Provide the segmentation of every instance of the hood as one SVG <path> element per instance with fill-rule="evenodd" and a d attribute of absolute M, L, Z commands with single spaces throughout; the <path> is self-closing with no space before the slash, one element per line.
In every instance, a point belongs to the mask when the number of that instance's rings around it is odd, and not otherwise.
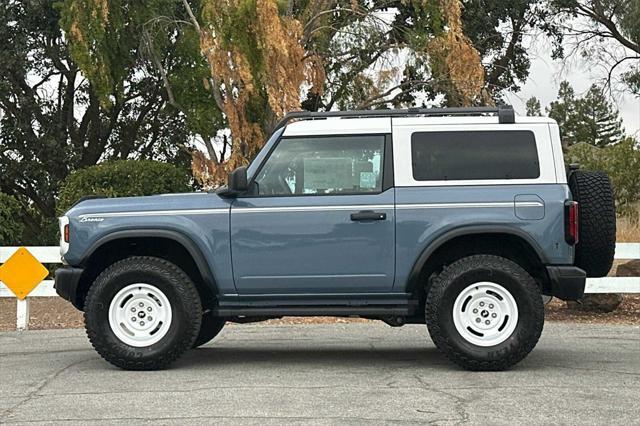
<path fill-rule="evenodd" d="M 87 214 L 106 213 L 116 213 L 158 211 L 163 211 L 201 209 L 212 209 L 229 207 L 231 200 L 224 199 L 214 193 L 202 192 L 197 192 L 193 193 L 165 194 L 160 195 L 133 197 L 105 198 L 97 198 L 85 200 L 80 202 L 71 208 L 65 215 L 71 217 L 75 217 Z"/>

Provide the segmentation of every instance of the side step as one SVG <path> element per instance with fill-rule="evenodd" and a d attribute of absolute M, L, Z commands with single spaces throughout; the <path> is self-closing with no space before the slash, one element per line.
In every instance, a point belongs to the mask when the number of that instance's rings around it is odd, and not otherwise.
<path fill-rule="evenodd" d="M 382 307 L 368 306 L 308 306 L 266 307 L 244 307 L 240 308 L 232 307 L 218 307 L 213 310 L 216 316 L 225 317 L 230 317 L 243 316 L 250 317 L 257 316 L 261 317 L 274 316 L 362 316 L 407 316 L 411 314 L 411 310 L 409 305 L 401 306 L 386 306 Z"/>

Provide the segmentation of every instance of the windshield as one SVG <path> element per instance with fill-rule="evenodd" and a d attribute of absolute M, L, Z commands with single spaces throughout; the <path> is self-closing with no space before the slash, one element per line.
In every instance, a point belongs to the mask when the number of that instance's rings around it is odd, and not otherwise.
<path fill-rule="evenodd" d="M 272 147 L 280 137 L 284 131 L 285 127 L 283 127 L 275 131 L 258 154 L 253 160 L 249 166 L 247 170 L 247 176 L 250 181 L 256 172 L 261 163 L 263 162 L 265 157 L 268 153 Z"/>

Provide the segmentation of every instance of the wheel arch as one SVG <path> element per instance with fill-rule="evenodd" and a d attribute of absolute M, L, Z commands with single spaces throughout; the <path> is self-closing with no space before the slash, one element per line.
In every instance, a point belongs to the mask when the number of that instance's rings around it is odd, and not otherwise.
<path fill-rule="evenodd" d="M 125 230 L 117 231 L 104 236 L 93 242 L 80 261 L 80 266 L 85 269 L 78 286 L 79 298 L 84 305 L 84 298 L 89 288 L 99 273 L 112 263 L 130 256 L 152 256 L 159 257 L 172 262 L 184 270 L 197 287 L 204 307 L 212 305 L 218 294 L 218 289 L 213 273 L 200 248 L 191 238 L 179 232 L 170 230 L 145 228 L 146 229 Z"/>
<path fill-rule="evenodd" d="M 440 235 L 424 248 L 414 263 L 407 280 L 406 289 L 408 293 L 412 293 L 419 289 L 424 278 L 428 278 L 431 274 L 432 270 L 439 267 L 439 263 L 456 260 L 450 257 L 455 255 L 446 253 L 448 248 L 454 250 L 465 245 L 471 245 L 461 255 L 482 254 L 475 251 L 489 250 L 488 254 L 496 254 L 497 249 L 491 249 L 490 245 L 497 246 L 498 241 L 508 244 L 507 247 L 518 245 L 525 250 L 524 260 L 541 267 L 549 261 L 540 246 L 529 234 L 518 228 L 500 225 L 480 225 L 478 226 L 467 226 L 450 230 Z M 515 256 L 503 256 L 514 260 Z M 544 278 L 543 274 L 540 278 Z"/>

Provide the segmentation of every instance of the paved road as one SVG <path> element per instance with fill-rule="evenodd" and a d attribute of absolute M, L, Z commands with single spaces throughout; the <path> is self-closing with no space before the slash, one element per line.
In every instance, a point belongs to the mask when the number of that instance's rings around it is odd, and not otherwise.
<path fill-rule="evenodd" d="M 640 424 L 640 326 L 597 326 L 549 323 L 536 350 L 512 371 L 497 373 L 471 373 L 460 370 L 442 358 L 429 339 L 425 327 L 411 325 L 396 330 L 382 324 L 353 324 L 280 326 L 247 325 L 227 327 L 218 340 L 201 349 L 191 351 L 170 370 L 157 372 L 125 372 L 112 367 L 97 356 L 80 330 L 44 331 L 0 333 L 0 423 L 97 422 L 129 424 L 134 421 L 164 424 L 239 423 L 249 424 L 316 423 L 331 424 L 410 423 L 456 424 L 464 422 L 500 424 L 536 423 L 589 424 Z"/>

